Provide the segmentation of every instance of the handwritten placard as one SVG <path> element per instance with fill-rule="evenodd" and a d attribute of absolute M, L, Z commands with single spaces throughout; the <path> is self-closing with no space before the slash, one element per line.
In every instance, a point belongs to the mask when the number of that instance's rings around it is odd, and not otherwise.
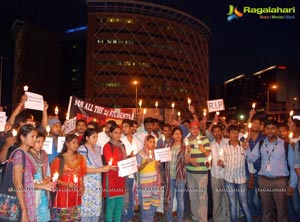
<path fill-rule="evenodd" d="M 163 162 L 167 162 L 171 160 L 171 152 L 170 147 L 166 147 L 166 148 L 155 149 L 154 151 L 155 155 L 155 160 Z"/>
<path fill-rule="evenodd" d="M 0 132 L 3 132 L 5 130 L 6 120 L 6 113 L 4 112 L 0 112 Z"/>
<path fill-rule="evenodd" d="M 138 170 L 137 166 L 137 162 L 136 157 L 133 157 L 117 162 L 119 169 L 118 173 L 120 177 L 124 177 L 132 174 L 137 172 Z"/>
<path fill-rule="evenodd" d="M 54 139 L 50 137 L 46 137 L 46 138 L 43 145 L 43 151 L 44 149 L 47 153 L 48 154 L 52 154 L 53 140 Z"/>
<path fill-rule="evenodd" d="M 65 141 L 65 137 L 58 137 L 57 150 L 57 152 L 61 153 L 60 152 L 62 151 L 63 145 Z"/>
<path fill-rule="evenodd" d="M 215 100 L 211 100 L 207 101 L 208 112 L 211 113 L 211 112 L 215 112 L 225 110 L 224 100 L 222 99 L 219 99 Z"/>
<path fill-rule="evenodd" d="M 43 111 L 44 107 L 43 96 L 41 95 L 29 92 L 26 92 L 26 94 L 28 98 L 29 99 L 25 102 L 24 107 L 27 109 L 38 110 Z"/>
<path fill-rule="evenodd" d="M 74 117 L 70 119 L 65 121 L 64 126 L 64 133 L 67 134 L 74 130 L 75 130 L 76 124 L 76 117 Z"/>

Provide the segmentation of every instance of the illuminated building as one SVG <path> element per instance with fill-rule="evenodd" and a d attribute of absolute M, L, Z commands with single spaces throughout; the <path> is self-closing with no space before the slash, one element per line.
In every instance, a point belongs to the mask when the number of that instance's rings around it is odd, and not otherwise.
<path fill-rule="evenodd" d="M 87 59 L 86 70 L 86 98 L 94 100 L 98 104 L 109 107 L 136 107 L 134 80 L 138 81 L 138 99 L 143 99 L 143 107 L 153 107 L 157 100 L 160 108 L 170 108 L 173 101 L 176 105 L 176 109 L 185 111 L 187 107 L 187 97 L 192 98 L 192 103 L 197 109 L 204 106 L 208 98 L 209 86 L 208 79 L 209 71 L 208 66 L 209 46 L 212 36 L 210 30 L 204 23 L 192 16 L 176 9 L 151 3 L 139 1 L 94 1 L 88 1 Z"/>

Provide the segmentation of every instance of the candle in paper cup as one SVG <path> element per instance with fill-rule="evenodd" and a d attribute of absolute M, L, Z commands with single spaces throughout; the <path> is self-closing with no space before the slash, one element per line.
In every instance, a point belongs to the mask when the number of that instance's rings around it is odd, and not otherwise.
<path fill-rule="evenodd" d="M 291 118 L 294 114 L 294 111 L 292 109 L 289 114 Z"/>
<path fill-rule="evenodd" d="M 255 109 L 256 105 L 256 103 L 252 103 L 252 109 Z"/>
<path fill-rule="evenodd" d="M 220 114 L 220 112 L 216 112 L 216 115 L 219 116 Z"/>

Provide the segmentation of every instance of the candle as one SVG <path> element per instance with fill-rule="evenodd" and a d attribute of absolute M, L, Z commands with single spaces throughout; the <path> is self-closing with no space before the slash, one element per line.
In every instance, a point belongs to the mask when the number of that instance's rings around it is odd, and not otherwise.
<path fill-rule="evenodd" d="M 67 111 L 66 116 L 66 120 L 69 120 L 69 113 Z"/>
<path fill-rule="evenodd" d="M 219 156 L 222 157 L 223 155 L 223 151 L 222 147 L 219 151 Z"/>
<path fill-rule="evenodd" d="M 188 104 L 188 108 L 190 109 L 191 99 L 189 97 L 187 100 Z"/>
<path fill-rule="evenodd" d="M 293 117 L 294 113 L 294 111 L 292 109 L 289 114 L 291 118 Z"/>
<path fill-rule="evenodd" d="M 109 162 L 108 161 L 109 166 L 112 166 L 112 163 L 113 159 L 111 158 Z"/>
<path fill-rule="evenodd" d="M 212 158 L 212 156 L 210 154 L 208 157 L 208 162 L 211 162 Z"/>
<path fill-rule="evenodd" d="M 256 103 L 252 103 L 252 109 L 255 109 L 256 105 Z"/>
<path fill-rule="evenodd" d="M 185 146 L 188 146 L 189 144 L 189 142 L 187 138 L 185 140 Z"/>
<path fill-rule="evenodd" d="M 12 134 L 15 138 L 17 136 L 17 132 L 14 128 L 12 131 Z"/>
<path fill-rule="evenodd" d="M 178 116 L 179 122 L 180 120 L 181 113 L 179 112 L 177 114 Z"/>
<path fill-rule="evenodd" d="M 220 112 L 216 112 L 216 115 L 219 116 L 220 114 Z"/>
<path fill-rule="evenodd" d="M 151 160 L 152 156 L 152 150 L 149 150 L 149 157 Z"/>
<path fill-rule="evenodd" d="M 293 132 L 290 132 L 289 134 L 289 138 L 292 139 L 293 137 Z"/>
<path fill-rule="evenodd" d="M 200 139 L 200 135 L 198 135 L 196 139 L 197 139 L 197 143 L 200 144 L 202 144 L 202 141 Z"/>
<path fill-rule="evenodd" d="M 76 174 L 73 176 L 73 179 L 74 183 L 78 183 L 78 178 Z"/>
<path fill-rule="evenodd" d="M 147 109 L 145 108 L 144 107 L 143 114 L 145 115 L 147 113 Z"/>
<path fill-rule="evenodd" d="M 56 106 L 54 111 L 55 115 L 58 115 L 59 114 L 59 110 L 57 106 Z"/>
<path fill-rule="evenodd" d="M 174 112 L 175 105 L 174 101 L 171 105 L 172 109 L 172 115 Z"/>
<path fill-rule="evenodd" d="M 158 101 L 156 101 L 155 103 L 156 111 L 158 106 Z"/>
<path fill-rule="evenodd" d="M 26 84 L 24 87 L 24 91 L 27 92 L 29 88 Z"/>
<path fill-rule="evenodd" d="M 162 134 L 162 141 L 164 145 L 165 138 L 164 134 L 163 136 Z"/>
<path fill-rule="evenodd" d="M 203 109 L 203 116 L 205 117 L 207 114 L 206 109 Z"/>
<path fill-rule="evenodd" d="M 57 182 L 57 180 L 59 176 L 59 175 L 56 171 L 56 174 L 55 172 L 52 178 L 52 181 L 55 182 Z"/>
<path fill-rule="evenodd" d="M 244 137 L 246 140 L 248 136 L 248 132 L 245 132 Z"/>
<path fill-rule="evenodd" d="M 250 133 L 252 127 L 252 123 L 250 123 L 252 122 L 248 123 L 248 132 Z"/>
<path fill-rule="evenodd" d="M 50 126 L 48 124 L 46 127 L 46 131 L 48 134 L 49 136 L 50 130 Z"/>
<path fill-rule="evenodd" d="M 138 104 L 139 104 L 140 110 L 142 105 L 142 100 L 140 100 Z"/>

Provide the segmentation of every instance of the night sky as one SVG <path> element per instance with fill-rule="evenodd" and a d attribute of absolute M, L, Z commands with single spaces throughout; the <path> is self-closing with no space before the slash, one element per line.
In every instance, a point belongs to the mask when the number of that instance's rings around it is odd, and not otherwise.
<path fill-rule="evenodd" d="M 178 5 L 181 9 L 193 15 L 198 18 L 210 28 L 213 34 L 213 40 L 210 47 L 210 85 L 221 84 L 226 80 L 240 74 L 250 74 L 275 64 L 286 65 L 292 73 L 300 74 L 300 24 L 299 1 L 293 1 L 287 0 L 283 1 L 265 0 L 252 1 L 202 0 L 165 0 L 152 2 L 170 3 Z M 87 8 L 84 0 L 54 0 L 50 1 L 40 0 L 1 0 L 0 7 L 0 25 L 1 29 L 0 42 L 0 55 L 13 60 L 13 42 L 11 38 L 10 29 L 13 22 L 16 18 L 21 18 L 54 31 L 63 31 L 69 28 L 75 27 L 86 24 L 86 18 Z M 244 6 L 259 7 L 277 6 L 284 7 L 289 7 L 296 6 L 296 19 L 290 20 L 261 20 L 258 15 L 252 15 L 246 14 L 241 18 L 233 21 L 229 23 L 226 16 L 230 3 L 240 9 Z"/>

